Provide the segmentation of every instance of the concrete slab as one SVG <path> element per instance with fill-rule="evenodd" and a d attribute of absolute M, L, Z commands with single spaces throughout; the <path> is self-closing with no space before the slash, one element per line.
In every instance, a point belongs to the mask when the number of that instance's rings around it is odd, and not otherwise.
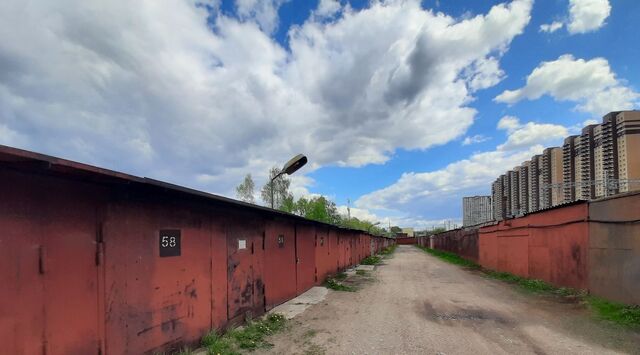
<path fill-rule="evenodd" d="M 375 265 L 361 265 L 357 266 L 356 270 L 373 271 L 375 269 Z"/>
<path fill-rule="evenodd" d="M 269 313 L 278 313 L 284 315 L 286 319 L 291 319 L 305 311 L 310 306 L 318 303 L 324 300 L 328 292 L 328 288 L 316 286 L 301 295 L 278 306 L 269 311 Z"/>

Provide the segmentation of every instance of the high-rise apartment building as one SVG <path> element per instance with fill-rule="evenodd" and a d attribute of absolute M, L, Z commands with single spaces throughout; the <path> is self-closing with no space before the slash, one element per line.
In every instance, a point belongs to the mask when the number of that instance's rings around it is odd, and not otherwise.
<path fill-rule="evenodd" d="M 521 215 L 519 199 L 520 192 L 519 187 L 519 167 L 517 167 L 512 170 L 508 172 L 508 174 L 510 181 L 510 187 L 511 191 L 510 195 L 511 209 L 511 214 L 514 216 Z"/>
<path fill-rule="evenodd" d="M 550 148 L 547 148 L 543 151 L 542 158 L 538 161 L 541 162 L 539 179 L 539 209 L 543 209 L 547 208 L 551 206 L 551 185 L 550 187 L 551 179 L 550 154 Z"/>
<path fill-rule="evenodd" d="M 618 178 L 618 159 L 616 121 L 616 116 L 621 112 L 611 112 L 603 116 L 602 124 L 596 126 L 593 131 L 594 139 L 593 146 L 594 178 L 595 182 L 594 195 L 595 198 L 612 195 L 618 193 L 618 185 L 615 183 Z"/>
<path fill-rule="evenodd" d="M 478 225 L 493 220 L 492 211 L 492 196 L 472 196 L 470 197 L 463 197 L 463 227 Z"/>
<path fill-rule="evenodd" d="M 617 114 L 615 120 L 616 124 L 617 144 L 618 170 L 618 174 L 620 181 L 619 188 L 620 192 L 627 192 L 640 190 L 640 111 L 625 111 Z"/>
<path fill-rule="evenodd" d="M 567 203 L 575 200 L 575 189 L 573 185 L 572 185 L 575 181 L 575 138 L 578 136 L 570 136 L 564 139 L 563 150 L 563 202 Z"/>
<path fill-rule="evenodd" d="M 529 172 L 528 196 L 529 200 L 529 212 L 536 212 L 539 208 L 539 179 L 540 171 L 539 167 L 540 165 L 541 155 L 534 155 L 530 161 Z"/>
<path fill-rule="evenodd" d="M 542 154 L 536 155 L 526 162 L 501 176 L 492 184 L 492 197 L 493 219 L 499 220 L 537 211 L 543 209 L 578 200 L 590 200 L 623 192 L 640 191 L 640 110 L 611 112 L 603 116 L 602 124 L 589 125 L 583 128 L 580 135 L 566 137 L 562 147 L 546 148 Z"/>
<path fill-rule="evenodd" d="M 538 165 L 538 187 L 537 185 L 538 191 L 538 206 L 537 211 L 548 207 L 546 204 L 545 194 L 547 191 L 547 182 L 544 175 L 545 169 L 546 160 L 546 154 L 543 152 L 540 157 L 537 161 Z"/>
<path fill-rule="evenodd" d="M 525 161 L 520 168 L 519 179 L 519 196 L 520 208 L 523 214 L 529 212 L 529 197 L 528 199 L 529 191 L 528 187 L 529 181 L 529 173 L 530 161 Z"/>
<path fill-rule="evenodd" d="M 494 220 L 499 221 L 505 219 L 505 215 L 503 195 L 503 191 L 502 178 L 498 177 L 492 185 L 492 192 L 493 212 L 493 216 Z"/>
<path fill-rule="evenodd" d="M 562 182 L 563 184 L 563 149 L 559 147 L 550 148 L 549 156 L 550 166 L 549 165 L 550 171 L 551 199 L 551 206 L 556 206 L 563 203 L 564 198 Z"/>
<path fill-rule="evenodd" d="M 580 178 L 581 184 L 575 187 L 580 191 L 579 195 L 576 191 L 576 199 L 589 200 L 595 198 L 595 186 L 594 179 L 595 181 L 594 158 L 593 150 L 594 142 L 594 128 L 598 125 L 590 125 L 583 128 L 580 138 L 579 156 L 580 162 Z M 578 166 L 577 161 L 575 166 Z"/>
<path fill-rule="evenodd" d="M 503 205 L 505 218 L 509 218 L 513 216 L 511 208 L 511 188 L 510 179 L 508 173 L 501 175 L 503 191 Z"/>

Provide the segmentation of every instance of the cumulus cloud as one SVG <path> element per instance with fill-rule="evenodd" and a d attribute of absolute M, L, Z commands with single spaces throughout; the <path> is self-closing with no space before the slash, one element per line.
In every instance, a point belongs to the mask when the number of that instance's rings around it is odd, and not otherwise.
<path fill-rule="evenodd" d="M 543 62 L 527 77 L 525 86 L 515 90 L 506 90 L 495 98 L 494 101 L 512 104 L 524 99 L 535 100 L 544 95 L 550 95 L 556 100 L 577 102 L 577 110 L 600 116 L 610 111 L 631 109 L 638 104 L 639 94 L 619 80 L 611 69 L 607 60 L 603 58 L 596 58 L 589 60 L 575 58 L 570 54 L 560 56 L 556 61 Z"/>
<path fill-rule="evenodd" d="M 567 26 L 568 31 L 573 34 L 590 32 L 598 29 L 603 26 L 611 11 L 611 6 L 608 0 L 570 0 L 569 11 L 569 15 L 570 17 Z"/>
<path fill-rule="evenodd" d="M 496 148 L 503 151 L 527 148 L 538 145 L 561 141 L 565 137 L 569 135 L 569 130 L 565 127 L 561 125 L 529 122 L 525 124 L 521 124 L 518 118 L 511 116 L 505 116 L 499 122 L 497 128 L 508 132 L 508 137 L 506 142 Z"/>
<path fill-rule="evenodd" d="M 333 16 L 339 12 L 342 8 L 339 0 L 320 0 L 317 8 L 314 12 L 315 15 L 321 17 L 329 17 Z"/>
<path fill-rule="evenodd" d="M 480 135 L 469 136 L 465 137 L 465 138 L 462 143 L 462 145 L 468 145 L 480 143 L 487 141 L 491 139 L 491 137 L 484 136 L 479 134 Z"/>
<path fill-rule="evenodd" d="M 356 202 L 356 207 L 384 211 L 391 213 L 398 211 L 412 211 L 413 218 L 426 220 L 443 219 L 461 215 L 461 200 L 464 195 L 489 194 L 491 182 L 505 171 L 529 159 L 543 150 L 543 145 L 536 145 L 523 150 L 497 150 L 472 154 L 469 158 L 452 163 L 441 169 L 429 172 L 411 172 L 402 174 L 399 180 L 389 186 L 362 196 Z"/>
<path fill-rule="evenodd" d="M 237 13 L 241 19 L 253 21 L 259 25 L 262 30 L 268 33 L 272 33 L 277 29 L 279 20 L 278 11 L 283 4 L 290 0 L 235 0 L 235 2 Z"/>
<path fill-rule="evenodd" d="M 411 211 L 411 219 L 417 223 L 423 221 L 422 225 L 429 225 L 426 221 L 454 219 L 461 214 L 461 202 L 463 196 L 476 195 L 489 195 L 492 182 L 506 171 L 521 164 L 533 156 L 542 152 L 545 146 L 561 143 L 563 138 L 569 134 L 566 127 L 550 124 L 543 124 L 532 122 L 521 123 L 517 117 L 505 116 L 498 122 L 498 129 L 506 131 L 507 137 L 505 142 L 497 146 L 495 150 L 475 153 L 465 159 L 451 163 L 442 169 L 426 172 L 413 172 L 405 173 L 394 183 L 384 188 L 362 196 L 355 203 L 357 207 L 374 211 L 381 215 L 397 215 L 402 211 Z"/>
<path fill-rule="evenodd" d="M 540 32 L 552 33 L 566 26 L 567 29 L 570 34 L 580 34 L 595 31 L 605 25 L 605 20 L 609 17 L 611 10 L 611 6 L 608 0 L 569 0 L 569 14 L 568 19 L 561 21 L 554 21 L 548 24 L 542 24 L 540 27 Z"/>
<path fill-rule="evenodd" d="M 219 13 L 216 4 L 175 0 L 166 2 L 92 1 L 57 1 L 32 4 L 27 1 L 12 0 L 0 2 L 0 126 L 7 141 L 25 148 L 229 195 L 247 172 L 254 176 L 257 187 L 264 183 L 269 166 L 280 165 L 296 153 L 305 153 L 311 161 L 299 175 L 325 165 L 354 166 L 385 162 L 396 149 L 426 149 L 461 137 L 473 122 L 476 111 L 469 106 L 472 90 L 489 86 L 502 76 L 497 61 L 529 21 L 532 0 L 518 0 L 494 6 L 488 13 L 461 19 L 423 9 L 418 0 L 372 3 L 360 12 L 346 9 L 332 19 L 317 20 L 314 16 L 290 30 L 286 49 L 268 35 L 277 27 L 277 9 L 284 1 L 237 0 L 237 15 Z"/>
<path fill-rule="evenodd" d="M 560 29 L 564 26 L 564 23 L 557 21 L 555 21 L 549 24 L 542 24 L 540 27 L 540 32 L 543 32 L 552 33 Z"/>

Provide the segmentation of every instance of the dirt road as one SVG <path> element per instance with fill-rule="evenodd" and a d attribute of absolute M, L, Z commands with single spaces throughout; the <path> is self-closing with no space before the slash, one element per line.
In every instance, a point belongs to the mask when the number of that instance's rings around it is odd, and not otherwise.
<path fill-rule="evenodd" d="M 292 321 L 290 329 L 269 339 L 275 346 L 258 353 L 283 354 L 548 354 L 585 354 L 640 353 L 640 335 L 591 318 L 586 310 L 578 304 L 560 303 L 557 299 L 524 293 L 505 283 L 487 278 L 476 272 L 465 270 L 437 259 L 412 246 L 399 246 L 394 255 L 372 273 L 369 282 L 365 276 L 361 289 L 355 293 L 331 291 L 323 303 L 312 306 Z"/>

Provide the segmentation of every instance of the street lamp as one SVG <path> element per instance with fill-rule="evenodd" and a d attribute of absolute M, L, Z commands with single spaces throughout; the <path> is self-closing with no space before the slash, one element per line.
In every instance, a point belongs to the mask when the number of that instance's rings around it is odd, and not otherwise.
<path fill-rule="evenodd" d="M 298 154 L 287 162 L 284 166 L 281 171 L 270 180 L 271 190 L 271 208 L 274 209 L 274 180 L 280 176 L 284 174 L 291 175 L 307 163 L 307 157 L 302 154 Z"/>
<path fill-rule="evenodd" d="M 370 233 L 371 228 L 380 224 L 380 222 L 375 222 L 377 223 L 371 224 L 372 225 L 368 226 L 367 230 L 367 233 Z"/>

